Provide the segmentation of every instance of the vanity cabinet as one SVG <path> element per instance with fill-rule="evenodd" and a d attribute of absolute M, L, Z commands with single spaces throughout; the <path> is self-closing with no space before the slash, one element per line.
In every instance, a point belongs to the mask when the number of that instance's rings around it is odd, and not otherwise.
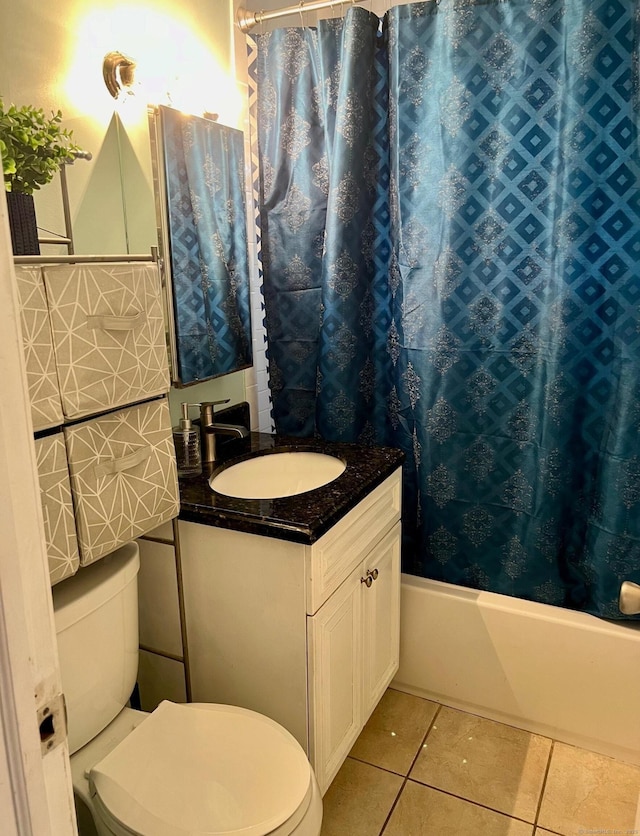
<path fill-rule="evenodd" d="M 400 527 L 401 480 L 399 468 L 314 543 L 304 543 L 180 520 L 178 524 L 184 588 L 184 608 L 192 700 L 197 701 L 231 703 L 262 712 L 287 728 L 307 751 L 322 791 L 326 790 L 398 668 L 399 654 Z"/>

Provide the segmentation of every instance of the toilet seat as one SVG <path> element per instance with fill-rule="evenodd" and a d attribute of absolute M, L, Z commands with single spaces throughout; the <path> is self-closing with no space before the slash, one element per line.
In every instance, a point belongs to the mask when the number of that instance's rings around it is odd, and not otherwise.
<path fill-rule="evenodd" d="M 310 802 L 313 785 L 311 767 L 302 748 L 289 732 L 265 716 L 235 706 L 208 704 L 176 704 L 165 701 L 89 772 L 89 784 L 96 810 L 113 832 L 141 836 L 255 836 L 288 831 L 287 822 L 302 818 Z"/>

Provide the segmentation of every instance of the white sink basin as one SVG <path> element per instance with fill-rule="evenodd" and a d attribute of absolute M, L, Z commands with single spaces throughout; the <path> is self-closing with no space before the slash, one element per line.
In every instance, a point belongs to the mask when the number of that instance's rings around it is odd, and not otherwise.
<path fill-rule="evenodd" d="M 334 480 L 344 472 L 346 465 L 342 460 L 330 455 L 313 452 L 295 451 L 297 452 L 277 452 L 255 457 L 230 466 L 211 478 L 209 482 L 211 488 L 217 492 L 232 497 L 250 499 L 265 499 L 292 496 L 306 492 L 322 486 Z"/>

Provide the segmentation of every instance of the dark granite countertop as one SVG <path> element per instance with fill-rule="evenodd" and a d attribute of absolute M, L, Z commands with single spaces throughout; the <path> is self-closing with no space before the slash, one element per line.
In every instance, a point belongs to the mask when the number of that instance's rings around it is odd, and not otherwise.
<path fill-rule="evenodd" d="M 204 464 L 201 476 L 180 479 L 181 509 L 179 519 L 307 544 L 314 543 L 402 464 L 405 456 L 399 449 L 329 442 L 317 439 L 287 438 L 252 432 L 247 439 L 229 440 L 219 446 L 219 461 L 214 464 Z M 229 497 L 215 492 L 208 485 L 211 475 L 238 461 L 258 455 L 266 455 L 276 451 L 306 451 L 321 452 L 341 458 L 346 464 L 345 471 L 329 484 L 295 496 L 270 499 L 242 499 Z"/>

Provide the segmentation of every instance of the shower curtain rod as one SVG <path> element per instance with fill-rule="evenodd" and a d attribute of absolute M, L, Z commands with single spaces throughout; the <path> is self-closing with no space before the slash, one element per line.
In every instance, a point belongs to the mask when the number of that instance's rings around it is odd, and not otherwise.
<path fill-rule="evenodd" d="M 265 21 L 304 12 L 319 10 L 329 8 L 336 6 L 344 6 L 345 2 L 340 2 L 340 0 L 318 0 L 315 2 L 301 2 L 296 5 L 268 11 L 253 11 L 240 7 L 238 8 L 236 16 L 236 23 L 240 30 L 245 33 L 249 32 L 253 27 Z M 352 5 L 363 2 L 365 0 L 345 0 L 347 5 Z"/>
<path fill-rule="evenodd" d="M 79 254 L 65 255 L 32 255 L 14 256 L 14 264 L 58 264 L 132 262 L 158 262 L 158 247 L 151 247 L 150 254 L 106 255 L 83 255 Z"/>

